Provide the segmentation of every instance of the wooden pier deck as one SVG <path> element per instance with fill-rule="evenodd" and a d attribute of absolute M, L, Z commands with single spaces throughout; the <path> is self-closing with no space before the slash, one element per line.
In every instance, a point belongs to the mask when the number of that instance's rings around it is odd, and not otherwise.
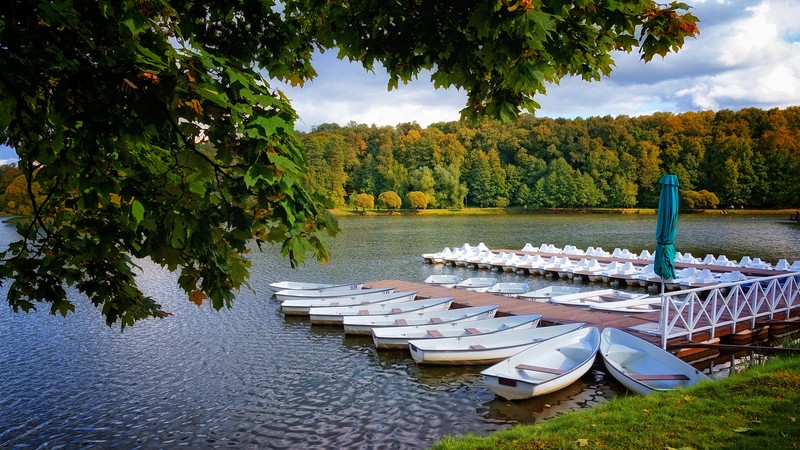
<path fill-rule="evenodd" d="M 392 287 L 402 291 L 418 291 L 417 298 L 446 297 L 454 297 L 453 308 L 500 304 L 497 315 L 542 314 L 542 322 L 550 324 L 563 324 L 583 322 L 588 326 L 593 326 L 602 329 L 611 327 L 630 332 L 655 345 L 660 347 L 662 337 L 650 334 L 637 333 L 630 328 L 647 324 L 659 324 L 660 312 L 642 313 L 630 315 L 592 310 L 548 303 L 537 302 L 488 293 L 482 293 L 399 280 L 380 280 L 367 283 L 364 287 Z M 753 327 L 747 323 L 740 323 L 734 330 L 729 326 L 721 327 L 715 330 L 713 343 L 734 335 L 750 336 L 755 339 L 763 336 L 770 326 L 768 319 L 758 319 Z M 706 349 L 686 349 L 676 355 L 690 362 L 711 359 L 719 355 L 718 351 Z M 711 337 L 710 332 L 701 332 L 694 335 L 692 342 L 699 343 L 708 342 Z M 673 345 L 690 342 L 685 338 L 677 338 L 669 340 L 668 345 Z M 800 326 L 800 321 L 795 325 L 779 324 L 779 328 Z M 800 316 L 800 308 L 792 311 L 791 317 Z"/>

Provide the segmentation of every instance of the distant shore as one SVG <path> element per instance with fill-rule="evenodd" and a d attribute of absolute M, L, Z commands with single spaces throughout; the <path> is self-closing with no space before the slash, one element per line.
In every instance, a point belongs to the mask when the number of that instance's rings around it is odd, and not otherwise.
<path fill-rule="evenodd" d="M 333 209 L 329 211 L 337 217 L 366 215 L 373 216 L 406 215 L 444 216 L 489 215 L 534 214 L 629 214 L 652 215 L 657 214 L 657 209 L 653 208 L 554 208 L 532 209 L 519 207 L 505 208 L 476 208 L 471 207 L 459 209 L 423 209 L 419 210 L 405 209 L 388 210 L 384 209 L 369 209 L 365 211 L 352 209 Z M 684 214 L 723 215 L 739 216 L 754 216 L 758 215 L 783 216 L 787 219 L 794 216 L 798 213 L 798 209 L 714 209 L 683 211 L 679 213 Z"/>

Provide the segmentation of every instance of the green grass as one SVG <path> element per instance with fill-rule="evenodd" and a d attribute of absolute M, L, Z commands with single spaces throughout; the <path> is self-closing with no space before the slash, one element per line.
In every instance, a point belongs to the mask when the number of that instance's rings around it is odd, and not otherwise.
<path fill-rule="evenodd" d="M 673 392 L 657 393 L 644 397 L 630 395 L 617 398 L 588 410 L 565 414 L 534 425 L 519 426 L 484 437 L 470 435 L 459 437 L 446 437 L 435 445 L 434 449 L 671 449 L 800 449 L 800 356 L 775 359 L 728 378 Z"/>

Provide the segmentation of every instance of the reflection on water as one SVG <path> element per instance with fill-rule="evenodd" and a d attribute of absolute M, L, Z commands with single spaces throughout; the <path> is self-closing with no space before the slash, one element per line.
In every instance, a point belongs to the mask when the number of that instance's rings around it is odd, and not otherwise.
<path fill-rule="evenodd" d="M 343 218 L 341 237 L 330 243 L 334 257 L 330 266 L 311 262 L 294 272 L 274 248 L 253 252 L 252 290 L 241 291 L 232 310 L 214 311 L 207 305 L 199 308 L 188 302 L 175 283 L 176 276 L 144 262 L 139 285 L 175 315 L 165 319 L 145 321 L 121 333 L 107 327 L 88 301 L 72 293 L 78 311 L 65 319 L 41 313 L 15 314 L 0 308 L 0 446 L 122 448 L 199 447 L 291 448 L 417 448 L 429 446 L 443 435 L 468 432 L 484 434 L 516 424 L 537 422 L 571 410 L 590 407 L 624 391 L 604 375 L 600 363 L 579 382 L 559 392 L 528 401 L 510 402 L 497 398 L 483 384 L 478 372 L 486 366 L 444 367 L 416 365 L 406 351 L 377 352 L 369 338 L 345 336 L 340 328 L 312 325 L 300 317 L 283 317 L 266 284 L 283 279 L 329 282 L 387 279 L 421 281 L 434 272 L 456 273 L 465 278 L 479 273 L 468 269 L 423 265 L 419 254 L 468 243 L 484 242 L 492 248 L 521 248 L 525 243 L 629 248 L 632 252 L 653 247 L 655 216 L 549 215 L 535 216 L 429 218 L 421 217 Z M 677 249 L 700 255 L 724 252 L 732 259 L 746 254 L 773 261 L 799 258 L 800 230 L 766 218 L 729 219 L 683 216 L 679 220 Z M 502 281 L 526 281 L 534 288 L 554 282 L 543 278 L 495 272 Z M 0 224 L 0 245 L 14 239 L 11 227 Z"/>

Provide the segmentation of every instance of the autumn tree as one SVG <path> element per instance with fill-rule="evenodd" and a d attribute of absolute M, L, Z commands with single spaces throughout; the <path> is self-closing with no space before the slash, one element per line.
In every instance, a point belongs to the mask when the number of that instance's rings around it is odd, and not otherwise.
<path fill-rule="evenodd" d="M 5 192 L 8 187 L 15 179 L 21 175 L 21 173 L 17 167 L 9 164 L 10 165 L 0 165 L 0 210 L 8 212 L 7 205 L 7 201 L 5 197 Z"/>
<path fill-rule="evenodd" d="M 715 194 L 706 190 L 696 191 L 690 190 L 686 190 L 681 193 L 681 202 L 689 209 L 714 209 L 719 205 L 720 201 Z"/>
<path fill-rule="evenodd" d="M 354 204 L 357 208 L 361 208 L 364 212 L 368 209 L 374 209 L 374 196 L 369 194 L 364 193 L 360 193 L 355 196 Z"/>
<path fill-rule="evenodd" d="M 399 209 L 402 205 L 402 200 L 396 192 L 390 191 L 386 191 L 379 194 L 378 199 L 378 204 L 382 207 L 388 209 Z"/>
<path fill-rule="evenodd" d="M 406 198 L 410 208 L 415 209 L 426 209 L 428 205 L 429 201 L 426 194 L 424 192 L 416 191 L 412 191 L 407 194 Z"/>
<path fill-rule="evenodd" d="M 268 78 L 299 85 L 316 75 L 310 61 L 314 50 L 332 49 L 369 70 L 380 63 L 387 71 L 391 89 L 429 70 L 435 87 L 456 87 L 467 93 L 463 118 L 487 116 L 508 121 L 523 109 L 536 110 L 535 95 L 544 93 L 547 85 L 572 74 L 593 81 L 612 72 L 612 52 L 639 49 L 643 61 L 676 49 L 697 32 L 696 19 L 681 2 L 661 5 L 649 0 L 568 5 L 557 2 L 398 2 L 289 0 L 248 2 L 138 0 L 100 1 L 33 0 L 0 2 L 0 142 L 16 149 L 27 184 L 39 183 L 44 197 L 39 202 L 29 187 L 30 221 L 17 227 L 22 238 L 3 252 L 0 276 L 8 285 L 7 299 L 13 310 L 32 310 L 40 301 L 50 305 L 51 312 L 65 314 L 75 308 L 65 293 L 68 285 L 86 295 L 111 324 L 130 325 L 143 318 L 165 316 L 160 304 L 137 289 L 131 257 L 149 259 L 180 274 L 179 284 L 196 304 L 208 299 L 215 308 L 229 306 L 250 272 L 246 253 L 251 243 L 279 243 L 290 264 L 297 265 L 309 252 L 323 261 L 329 257 L 324 237 L 337 231 L 336 221 L 304 186 L 306 161 L 294 128 L 297 117 L 285 95 L 269 86 Z M 385 170 L 376 190 L 406 191 L 409 170 L 395 160 L 375 158 Z"/>

